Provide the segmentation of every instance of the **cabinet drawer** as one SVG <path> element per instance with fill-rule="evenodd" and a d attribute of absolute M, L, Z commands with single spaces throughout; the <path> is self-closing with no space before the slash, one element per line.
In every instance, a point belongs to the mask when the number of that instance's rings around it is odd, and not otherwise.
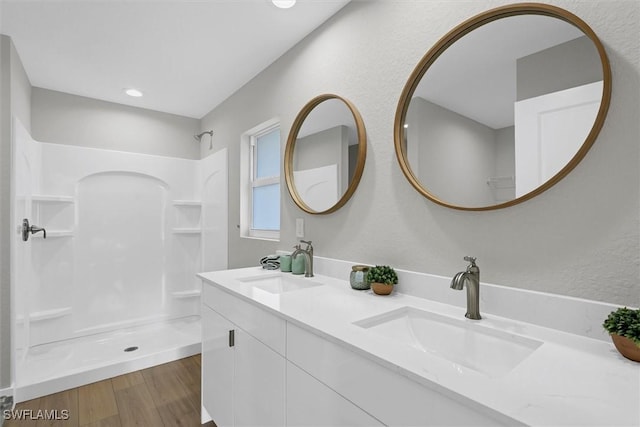
<path fill-rule="evenodd" d="M 286 373 L 286 418 L 288 426 L 299 427 L 307 426 L 312 427 L 318 426 L 333 427 L 365 427 L 384 426 L 380 422 L 293 364 L 287 361 Z"/>
<path fill-rule="evenodd" d="M 206 282 L 203 282 L 203 303 L 232 322 L 240 328 L 281 355 L 285 356 L 286 321 L 250 303 L 244 301 Z"/>
<path fill-rule="evenodd" d="M 292 362 L 383 423 L 389 425 L 473 425 L 477 426 L 518 425 L 514 420 L 494 412 L 458 395 L 447 395 L 418 383 L 370 360 L 308 331 L 287 323 L 287 359 Z"/>

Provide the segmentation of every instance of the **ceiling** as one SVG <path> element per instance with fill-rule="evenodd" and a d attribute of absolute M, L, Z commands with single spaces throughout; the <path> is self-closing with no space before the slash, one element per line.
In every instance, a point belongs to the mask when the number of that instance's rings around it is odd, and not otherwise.
<path fill-rule="evenodd" d="M 32 86 L 195 118 L 201 118 L 347 4 L 351 0 L 301 0 L 291 9 L 278 9 L 268 0 L 0 0 L 0 33 L 11 36 Z M 137 88 L 145 94 L 140 98 L 132 98 L 123 93 L 125 88 Z"/>
<path fill-rule="evenodd" d="M 514 102 L 516 101 L 517 75 L 516 62 L 520 59 L 584 35 L 580 29 L 560 19 L 541 15 L 521 15 L 497 20 L 476 29 L 457 41 L 445 51 L 432 65 L 421 80 L 414 95 L 418 96 L 494 129 L 500 129 L 514 125 Z M 594 60 L 600 61 L 594 46 Z"/>

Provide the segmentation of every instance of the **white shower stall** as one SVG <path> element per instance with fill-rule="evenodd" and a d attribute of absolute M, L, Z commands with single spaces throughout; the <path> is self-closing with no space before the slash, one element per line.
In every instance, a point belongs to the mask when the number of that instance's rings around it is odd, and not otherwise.
<path fill-rule="evenodd" d="M 16 227 L 11 247 L 12 263 L 13 372 L 16 402 L 183 357 L 200 352 L 200 303 L 201 285 L 195 276 L 196 272 L 225 269 L 227 265 L 227 152 L 221 150 L 201 161 L 37 142 L 15 118 L 13 124 L 13 155 L 12 222 Z M 22 238 L 23 219 L 46 232 L 28 233 L 28 241 Z"/>

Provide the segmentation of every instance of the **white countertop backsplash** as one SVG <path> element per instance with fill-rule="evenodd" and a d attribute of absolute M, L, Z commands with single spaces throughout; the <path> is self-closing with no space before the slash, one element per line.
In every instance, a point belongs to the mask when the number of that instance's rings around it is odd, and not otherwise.
<path fill-rule="evenodd" d="M 481 279 L 480 294 L 480 313 L 490 313 L 495 315 L 551 328 L 578 335 L 610 342 L 609 334 L 603 329 L 602 324 L 610 312 L 617 309 L 618 305 L 577 298 L 484 283 Z M 395 291 L 401 293 L 466 308 L 466 290 L 456 291 L 450 288 L 451 279 L 456 272 L 452 272 L 451 277 L 447 277 L 396 269 L 399 281 Z M 374 265 L 369 263 L 344 261 L 315 256 L 314 261 L 314 273 L 348 281 L 352 266 L 357 264 Z M 463 271 L 466 267 L 464 263 L 459 270 Z"/>
<path fill-rule="evenodd" d="M 390 343 L 388 339 L 370 333 L 352 322 L 404 307 L 412 307 L 471 322 L 477 321 L 465 319 L 466 291 L 455 291 L 449 288 L 450 278 L 398 270 L 399 284 L 391 296 L 377 296 L 370 291 L 354 291 L 348 285 L 351 266 L 358 263 L 315 257 L 315 281 L 321 281 L 324 285 L 297 291 L 273 294 L 255 289 L 250 283 L 236 280 L 241 277 L 278 274 L 258 267 L 203 273 L 199 275 L 204 281 L 359 354 L 433 389 L 456 398 L 471 401 L 523 424 L 532 425 L 617 426 L 640 425 L 640 364 L 624 359 L 615 349 L 600 325 L 615 305 L 480 283 L 482 324 L 544 342 L 537 349 L 507 373 L 495 376 L 486 375 L 438 356 Z"/>

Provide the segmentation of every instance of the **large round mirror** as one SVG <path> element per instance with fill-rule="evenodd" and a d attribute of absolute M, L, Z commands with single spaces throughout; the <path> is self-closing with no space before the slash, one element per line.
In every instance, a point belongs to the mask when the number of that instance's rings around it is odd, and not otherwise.
<path fill-rule="evenodd" d="M 577 165 L 592 145 L 603 124 L 609 104 L 611 89 L 611 71 L 604 48 L 589 26 L 573 14 L 553 6 L 528 3 L 501 7 L 481 14 L 461 24 L 446 35 L 424 56 L 410 77 L 402 93 L 395 119 L 394 135 L 396 152 L 401 168 L 412 185 L 426 197 L 439 204 L 460 210 L 485 210 L 503 208 L 530 199 L 554 185 Z"/>
<path fill-rule="evenodd" d="M 355 191 L 360 180 L 364 167 L 366 155 L 366 135 L 363 120 L 354 105 L 344 98 L 331 94 L 325 94 L 315 98 L 305 105 L 296 118 L 288 137 L 285 153 L 285 178 L 289 192 L 295 203 L 306 212 L 313 214 L 327 214 L 335 211 L 344 205 Z"/>

